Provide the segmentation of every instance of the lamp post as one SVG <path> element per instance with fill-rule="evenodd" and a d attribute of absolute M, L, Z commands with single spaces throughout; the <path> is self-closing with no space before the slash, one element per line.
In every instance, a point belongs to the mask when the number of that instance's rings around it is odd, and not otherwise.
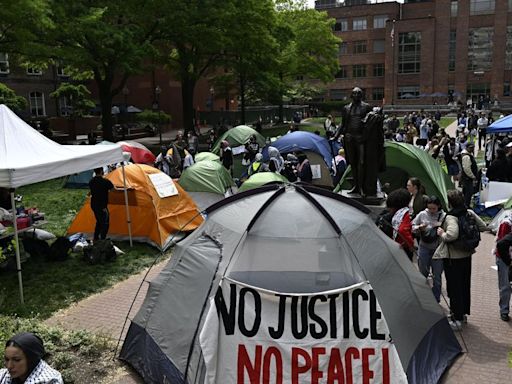
<path fill-rule="evenodd" d="M 160 147 L 162 144 L 162 131 L 160 121 L 160 109 L 159 100 L 161 92 L 161 88 L 157 85 L 154 90 L 154 94 L 155 98 L 153 105 L 153 111 L 156 112 L 158 111 L 158 120 L 157 124 L 158 124 L 159 137 L 159 141 Z"/>

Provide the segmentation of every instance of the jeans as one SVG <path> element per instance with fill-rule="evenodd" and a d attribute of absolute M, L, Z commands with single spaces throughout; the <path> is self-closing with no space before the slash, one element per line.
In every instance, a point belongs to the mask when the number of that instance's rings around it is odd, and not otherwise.
<path fill-rule="evenodd" d="M 498 278 L 499 296 L 499 300 L 500 314 L 509 314 L 509 309 L 512 290 L 509 280 L 509 268 L 500 258 L 496 258 L 496 264 L 498 268 Z"/>
<path fill-rule="evenodd" d="M 420 246 L 418 252 L 418 264 L 420 273 L 427 278 L 431 269 L 433 278 L 433 285 L 432 290 L 435 298 L 438 303 L 440 302 L 440 298 L 442 285 L 443 261 L 442 259 L 431 259 L 436 249 L 430 249 Z"/>
<path fill-rule="evenodd" d="M 94 214 L 96 219 L 96 224 L 94 234 L 94 240 L 105 239 L 108 232 L 109 226 L 109 212 L 107 208 L 101 209 L 93 209 Z"/>

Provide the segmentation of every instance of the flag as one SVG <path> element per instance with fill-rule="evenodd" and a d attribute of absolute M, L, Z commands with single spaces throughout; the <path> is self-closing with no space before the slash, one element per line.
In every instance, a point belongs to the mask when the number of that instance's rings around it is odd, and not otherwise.
<path fill-rule="evenodd" d="M 390 34 L 392 45 L 392 47 L 394 47 L 394 43 L 395 31 L 395 25 L 393 21 L 393 26 L 391 31 Z"/>

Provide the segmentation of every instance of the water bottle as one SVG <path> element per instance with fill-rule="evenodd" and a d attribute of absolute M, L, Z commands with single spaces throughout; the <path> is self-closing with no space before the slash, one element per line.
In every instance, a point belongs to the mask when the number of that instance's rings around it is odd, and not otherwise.
<path fill-rule="evenodd" d="M 487 187 L 489 183 L 489 180 L 486 174 L 487 169 L 485 168 L 482 169 L 482 174 L 481 179 L 482 189 L 488 188 Z"/>

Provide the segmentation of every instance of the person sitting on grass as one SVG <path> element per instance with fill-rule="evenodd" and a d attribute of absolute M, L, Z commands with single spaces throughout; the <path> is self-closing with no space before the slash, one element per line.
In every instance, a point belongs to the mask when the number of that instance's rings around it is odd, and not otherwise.
<path fill-rule="evenodd" d="M 42 359 L 46 353 L 41 338 L 32 333 L 26 332 L 15 335 L 7 341 L 4 353 L 5 368 L 0 370 L 0 384 L 63 384 L 63 380 L 60 373 L 56 370 L 52 368 Z"/>

